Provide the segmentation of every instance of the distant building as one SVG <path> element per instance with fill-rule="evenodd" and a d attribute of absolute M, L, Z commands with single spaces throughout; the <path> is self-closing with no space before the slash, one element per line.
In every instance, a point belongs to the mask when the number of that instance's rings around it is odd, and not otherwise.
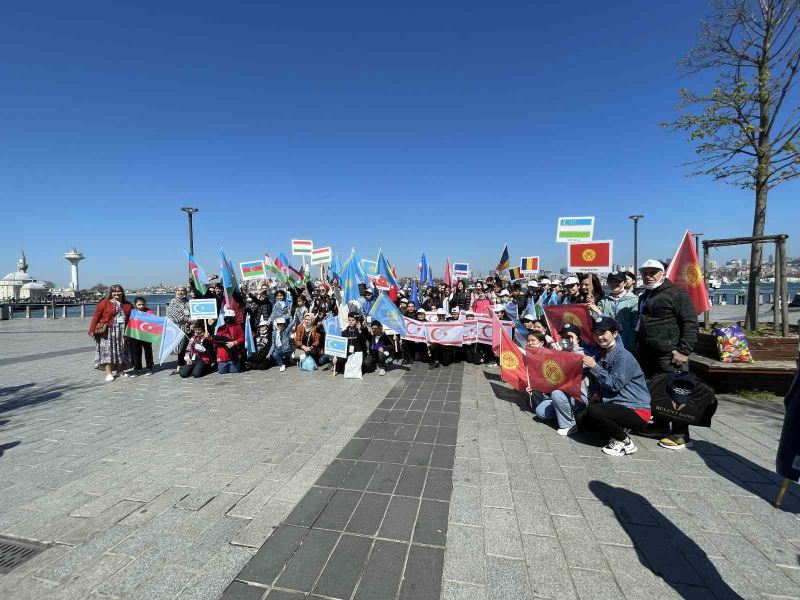
<path fill-rule="evenodd" d="M 47 297 L 48 291 L 47 287 L 41 282 L 37 281 L 27 273 L 28 266 L 24 252 L 23 250 L 17 264 L 17 271 L 9 273 L 0 280 L 0 300 L 28 300 L 36 302 L 45 301 Z"/>

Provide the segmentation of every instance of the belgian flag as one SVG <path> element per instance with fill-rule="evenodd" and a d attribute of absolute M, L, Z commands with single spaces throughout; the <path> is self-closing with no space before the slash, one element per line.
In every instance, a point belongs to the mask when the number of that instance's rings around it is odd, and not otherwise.
<path fill-rule="evenodd" d="M 505 246 L 498 264 L 496 268 L 497 273 L 508 269 L 510 265 L 509 253 L 507 243 Z"/>

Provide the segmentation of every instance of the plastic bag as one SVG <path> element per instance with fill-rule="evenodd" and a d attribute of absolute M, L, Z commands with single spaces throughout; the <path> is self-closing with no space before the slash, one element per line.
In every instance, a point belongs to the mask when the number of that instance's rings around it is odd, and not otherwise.
<path fill-rule="evenodd" d="M 732 325 L 726 325 L 714 328 L 713 333 L 716 340 L 720 360 L 725 363 L 752 363 L 753 359 L 750 350 L 748 341 L 741 327 L 734 324 Z"/>
<path fill-rule="evenodd" d="M 306 355 L 300 363 L 300 367 L 301 371 L 305 371 L 312 372 L 318 368 L 312 356 Z"/>
<path fill-rule="evenodd" d="M 344 371 L 344 378 L 346 379 L 350 378 L 355 379 L 362 379 L 362 372 L 363 352 L 356 352 L 348 357 Z"/>

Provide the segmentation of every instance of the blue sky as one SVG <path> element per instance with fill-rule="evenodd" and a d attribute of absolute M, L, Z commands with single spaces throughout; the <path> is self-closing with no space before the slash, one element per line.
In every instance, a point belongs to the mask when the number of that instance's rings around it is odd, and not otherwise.
<path fill-rule="evenodd" d="M 563 267 L 567 248 L 554 242 L 558 216 L 596 215 L 596 239 L 615 239 L 615 263 L 632 261 L 632 226 L 626 215 L 642 212 L 639 256 L 671 256 L 686 227 L 719 238 L 751 233 L 753 193 L 707 179 L 687 178 L 681 164 L 694 156 L 682 135 L 665 133 L 658 124 L 673 117 L 680 86 L 704 87 L 708 80 L 681 77 L 675 63 L 691 46 L 707 6 L 699 0 L 678 0 L 666 3 L 576 1 L 567 13 L 559 3 L 403 3 L 402 7 L 379 7 L 374 3 L 210 3 L 31 3 L 6 7 L 0 28 L 4 89 L 0 97 L 0 201 L 4 214 L 0 251 L 0 272 L 12 271 L 20 248 L 26 249 L 32 275 L 62 284 L 68 281 L 68 265 L 61 255 L 74 244 L 87 256 L 81 267 L 82 286 L 119 281 L 129 286 L 183 280 L 187 222 L 180 206 L 197 206 L 195 242 L 200 263 L 213 273 L 220 245 L 234 261 L 258 258 L 264 250 L 287 252 L 292 237 L 308 238 L 346 254 L 353 245 L 367 258 L 381 248 L 402 273 L 412 272 L 423 250 L 439 274 L 447 256 L 487 271 L 508 241 L 513 263 L 522 255 L 541 255 L 544 268 Z M 772 191 L 766 230 L 790 233 L 789 255 L 800 254 L 796 224 L 796 183 Z M 747 255 L 744 248 L 718 254 L 718 258 Z"/>

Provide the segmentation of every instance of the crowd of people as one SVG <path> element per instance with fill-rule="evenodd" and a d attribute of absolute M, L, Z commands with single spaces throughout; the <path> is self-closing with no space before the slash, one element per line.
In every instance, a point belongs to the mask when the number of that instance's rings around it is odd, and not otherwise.
<path fill-rule="evenodd" d="M 638 451 L 629 432 L 658 436 L 662 447 L 679 450 L 691 444 L 688 425 L 652 418 L 649 381 L 661 374 L 688 371 L 688 360 L 698 336 L 698 321 L 689 295 L 666 278 L 664 264 L 650 259 L 640 267 L 641 287 L 632 272 L 613 272 L 608 275 L 606 293 L 597 274 L 577 274 L 561 280 L 539 279 L 524 283 L 503 281 L 499 276 L 471 282 L 457 279 L 452 287 L 446 283 L 394 290 L 392 297 L 401 314 L 411 321 L 456 321 L 494 313 L 501 322 L 517 318 L 525 333 L 521 337 L 528 346 L 581 354 L 584 374 L 579 398 L 558 390 L 545 394 L 528 387 L 528 405 L 540 420 L 555 422 L 558 435 L 571 435 L 580 430 L 598 432 L 609 439 L 602 452 L 617 457 Z M 361 297 L 345 304 L 337 278 L 291 287 L 267 279 L 255 287 L 247 283 L 226 292 L 218 278 L 212 276 L 205 291 L 198 290 L 191 279 L 188 286 L 177 288 L 166 314 L 186 335 L 177 350 L 176 374 L 183 378 L 199 378 L 213 372 L 227 374 L 275 368 L 282 372 L 295 365 L 305 371 L 330 370 L 334 376 L 343 372 L 349 360 L 325 354 L 325 321 L 346 316 L 346 326 L 336 333 L 346 339 L 348 357 L 359 355 L 362 373 L 384 375 L 388 369 L 423 361 L 431 370 L 460 361 L 497 368 L 500 360 L 490 344 L 478 343 L 450 346 L 407 339 L 369 315 L 379 290 L 360 285 Z M 113 285 L 94 313 L 88 332 L 96 341 L 95 367 L 105 369 L 107 381 L 153 373 L 153 356 L 151 344 L 126 337 L 124 329 L 132 310 L 149 311 L 143 297 L 127 302 L 122 285 Z M 588 344 L 574 324 L 564 323 L 560 331 L 552 332 L 541 315 L 543 307 L 566 304 L 587 304 L 591 315 L 594 344 Z M 189 298 L 215 298 L 221 321 L 190 320 Z M 245 344 L 246 330 L 252 331 L 252 344 Z"/>

